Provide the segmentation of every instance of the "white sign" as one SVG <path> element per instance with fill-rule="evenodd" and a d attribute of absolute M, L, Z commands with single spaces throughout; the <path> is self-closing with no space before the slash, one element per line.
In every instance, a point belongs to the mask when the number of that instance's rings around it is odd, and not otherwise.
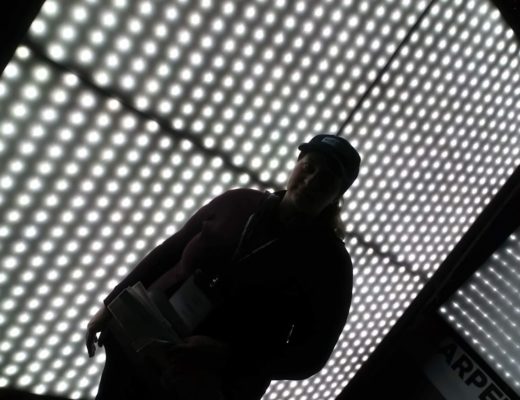
<path fill-rule="evenodd" d="M 451 340 L 448 340 L 443 342 L 439 348 L 425 368 L 425 372 L 427 377 L 447 400 L 510 400 L 488 374 L 486 374 L 476 360 L 472 359 L 458 344 Z"/>

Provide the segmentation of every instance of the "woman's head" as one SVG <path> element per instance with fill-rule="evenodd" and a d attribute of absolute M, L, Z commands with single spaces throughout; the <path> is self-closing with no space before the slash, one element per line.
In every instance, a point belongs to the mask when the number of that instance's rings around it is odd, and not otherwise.
<path fill-rule="evenodd" d="M 299 146 L 301 152 L 287 184 L 287 191 L 284 197 L 286 202 L 290 204 L 295 210 L 310 217 L 322 216 L 327 224 L 337 225 L 340 210 L 339 203 L 343 194 L 350 186 L 357 177 L 359 170 L 360 158 L 358 153 L 345 139 L 331 135 L 317 135 L 310 141 Z"/>
<path fill-rule="evenodd" d="M 287 189 L 286 196 L 296 210 L 303 214 L 313 217 L 318 215 L 329 205 L 337 201 L 342 193 L 342 180 L 324 155 L 317 152 L 307 152 L 299 157 L 287 183 Z"/>
<path fill-rule="evenodd" d="M 301 152 L 298 158 L 302 158 L 306 153 L 318 153 L 324 156 L 327 162 L 337 174 L 340 177 L 342 194 L 349 188 L 358 176 L 361 160 L 359 154 L 347 140 L 341 137 L 333 135 L 321 134 L 314 137 L 307 143 L 303 143 L 298 147 Z"/>

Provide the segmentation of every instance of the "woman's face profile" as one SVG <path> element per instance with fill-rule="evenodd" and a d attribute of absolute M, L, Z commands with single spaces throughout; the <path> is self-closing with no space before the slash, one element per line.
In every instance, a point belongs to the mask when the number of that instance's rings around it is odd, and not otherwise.
<path fill-rule="evenodd" d="M 319 153 L 310 152 L 303 155 L 297 162 L 288 181 L 286 194 L 287 198 L 298 211 L 311 216 L 316 216 L 328 206 L 340 197 L 341 180 L 328 161 L 327 157 Z"/>

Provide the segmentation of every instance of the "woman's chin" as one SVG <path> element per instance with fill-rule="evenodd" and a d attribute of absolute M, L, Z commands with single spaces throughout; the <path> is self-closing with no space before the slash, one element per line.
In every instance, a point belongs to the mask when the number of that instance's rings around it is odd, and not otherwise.
<path fill-rule="evenodd" d="M 315 216 L 317 214 L 316 209 L 316 207 L 314 203 L 311 199 L 305 198 L 299 198 L 295 203 L 295 207 L 297 211 L 301 214 L 311 217 Z"/>

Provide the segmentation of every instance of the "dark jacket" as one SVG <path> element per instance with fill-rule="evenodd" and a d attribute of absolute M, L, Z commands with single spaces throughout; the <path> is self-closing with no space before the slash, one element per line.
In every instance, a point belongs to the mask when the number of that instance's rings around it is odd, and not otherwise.
<path fill-rule="evenodd" d="M 248 189 L 236 189 L 219 196 L 198 211 L 182 229 L 148 254 L 105 300 L 106 305 L 124 288 L 141 280 L 146 287 L 162 290 L 169 294 L 173 293 L 192 272 L 199 268 L 214 276 L 219 276 L 224 300 L 197 329 L 196 333 L 210 336 L 228 343 L 232 351 L 230 366 L 224 377 L 225 386 L 230 398 L 259 399 L 272 379 L 304 379 L 319 371 L 327 361 L 344 326 L 350 306 L 352 285 L 352 264 L 343 243 L 330 229 L 316 224 L 292 229 L 282 226 L 278 219 L 279 196 Z"/>

